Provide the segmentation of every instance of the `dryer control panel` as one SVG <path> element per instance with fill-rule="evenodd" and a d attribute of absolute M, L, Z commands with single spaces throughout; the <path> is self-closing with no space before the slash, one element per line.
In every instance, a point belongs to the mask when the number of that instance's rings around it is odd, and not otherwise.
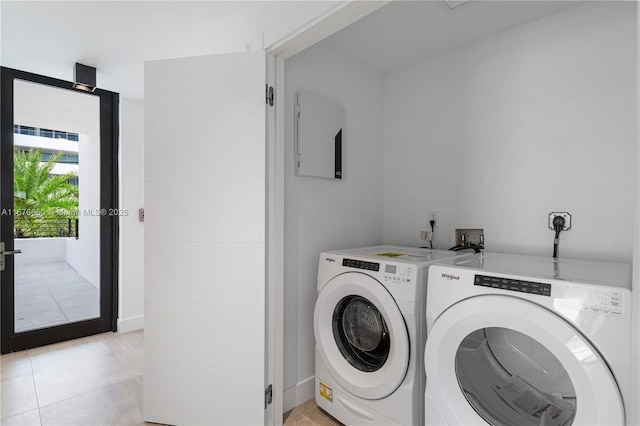
<path fill-rule="evenodd" d="M 551 284 L 520 280 L 516 279 L 482 275 L 475 275 L 474 284 L 479 286 L 490 287 L 504 290 L 521 292 L 545 296 L 551 296 Z"/>

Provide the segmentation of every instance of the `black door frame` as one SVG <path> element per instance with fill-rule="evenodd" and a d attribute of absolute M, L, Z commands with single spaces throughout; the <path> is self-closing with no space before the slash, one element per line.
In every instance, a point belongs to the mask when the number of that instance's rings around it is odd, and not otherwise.
<path fill-rule="evenodd" d="M 93 319 L 19 333 L 15 333 L 14 298 L 14 263 L 13 256 L 6 256 L 6 270 L 0 273 L 0 353 L 7 353 L 78 338 L 109 331 L 117 331 L 118 281 L 118 161 L 119 113 L 119 94 L 97 88 L 92 94 L 99 97 L 100 109 L 100 209 L 108 213 L 100 216 L 100 318 Z M 0 209 L 13 210 L 13 148 L 14 96 L 13 83 L 15 79 L 71 90 L 73 83 L 62 80 L 4 67 L 0 68 Z M 6 250 L 14 250 L 14 222 L 13 215 L 0 215 L 0 237 L 6 244 Z"/>

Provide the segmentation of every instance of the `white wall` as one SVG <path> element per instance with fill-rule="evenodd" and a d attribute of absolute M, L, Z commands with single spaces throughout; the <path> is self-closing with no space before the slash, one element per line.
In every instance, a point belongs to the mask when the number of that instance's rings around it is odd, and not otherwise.
<path fill-rule="evenodd" d="M 36 263 L 66 262 L 66 242 L 67 238 L 16 238 L 14 241 L 14 248 L 23 251 L 20 255 L 14 256 L 14 264 L 16 268 L 24 265 Z"/>
<path fill-rule="evenodd" d="M 89 134 L 79 134 L 79 162 L 78 166 L 79 186 L 79 214 L 78 219 L 79 239 L 67 239 L 67 262 L 82 276 L 98 288 L 100 288 L 100 205 L 100 167 L 96 166 L 100 164 L 99 109 L 95 113 L 95 127 Z"/>
<path fill-rule="evenodd" d="M 559 253 L 561 257 L 605 259 L 627 262 L 631 261 L 635 164 L 635 65 L 636 15 L 634 2 L 602 2 L 585 4 L 433 58 L 385 76 L 384 95 L 385 120 L 384 139 L 384 242 L 420 246 L 419 232 L 428 225 L 427 212 L 436 209 L 440 215 L 433 245 L 438 248 L 450 248 L 450 224 L 485 225 L 487 250 L 551 256 L 553 235 L 546 225 L 549 211 L 570 211 L 573 215 L 573 229 L 561 234 Z"/>
<path fill-rule="evenodd" d="M 383 81 L 380 74 L 338 52 L 319 44 L 302 52 L 287 60 L 285 69 L 286 127 L 285 148 L 286 155 L 285 188 L 285 237 L 284 388 L 284 411 L 313 397 L 314 355 L 313 311 L 317 294 L 316 285 L 319 254 L 323 250 L 380 244 L 382 239 L 382 107 L 380 91 Z M 343 179 L 339 181 L 325 179 L 294 176 L 293 119 L 294 94 L 301 90 L 321 95 L 342 104 L 346 110 L 346 124 L 343 134 Z"/>
<path fill-rule="evenodd" d="M 144 223 L 138 221 L 138 210 L 144 207 L 144 102 L 139 100 L 120 98 L 120 124 L 119 177 L 120 181 L 119 200 L 120 209 L 129 213 L 120 217 L 119 264 L 119 299 L 118 332 L 126 332 L 143 328 L 144 324 Z"/>

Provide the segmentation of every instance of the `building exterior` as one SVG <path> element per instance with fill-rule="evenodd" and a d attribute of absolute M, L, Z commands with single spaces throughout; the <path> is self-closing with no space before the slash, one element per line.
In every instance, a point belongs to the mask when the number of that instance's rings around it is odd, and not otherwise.
<path fill-rule="evenodd" d="M 52 174 L 59 175 L 65 174 L 73 172 L 75 176 L 68 181 L 73 185 L 78 186 L 79 180 L 79 145 L 80 135 L 76 133 L 66 131 L 40 128 L 16 124 L 14 127 L 14 147 L 19 150 L 24 151 L 41 149 L 43 162 L 60 152 L 64 153 L 54 167 Z"/>

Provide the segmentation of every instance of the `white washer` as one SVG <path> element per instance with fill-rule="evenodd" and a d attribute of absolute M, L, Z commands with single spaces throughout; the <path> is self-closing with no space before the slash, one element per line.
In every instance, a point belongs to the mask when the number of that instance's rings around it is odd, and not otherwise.
<path fill-rule="evenodd" d="M 481 256 L 432 266 L 430 270 L 426 312 L 428 335 L 425 352 L 427 383 L 425 408 L 427 425 L 625 425 L 625 400 L 630 405 L 631 311 L 631 266 L 623 264 L 485 253 Z"/>
<path fill-rule="evenodd" d="M 348 425 L 363 424 L 390 425 L 394 424 L 417 425 L 424 423 L 424 372 L 422 360 L 426 335 L 425 306 L 427 267 L 434 262 L 449 258 L 473 256 L 447 251 L 391 246 L 376 246 L 349 250 L 324 252 L 320 255 L 318 277 L 318 297 L 314 313 L 314 330 L 316 341 L 316 401 L 321 408 L 343 423 Z"/>

